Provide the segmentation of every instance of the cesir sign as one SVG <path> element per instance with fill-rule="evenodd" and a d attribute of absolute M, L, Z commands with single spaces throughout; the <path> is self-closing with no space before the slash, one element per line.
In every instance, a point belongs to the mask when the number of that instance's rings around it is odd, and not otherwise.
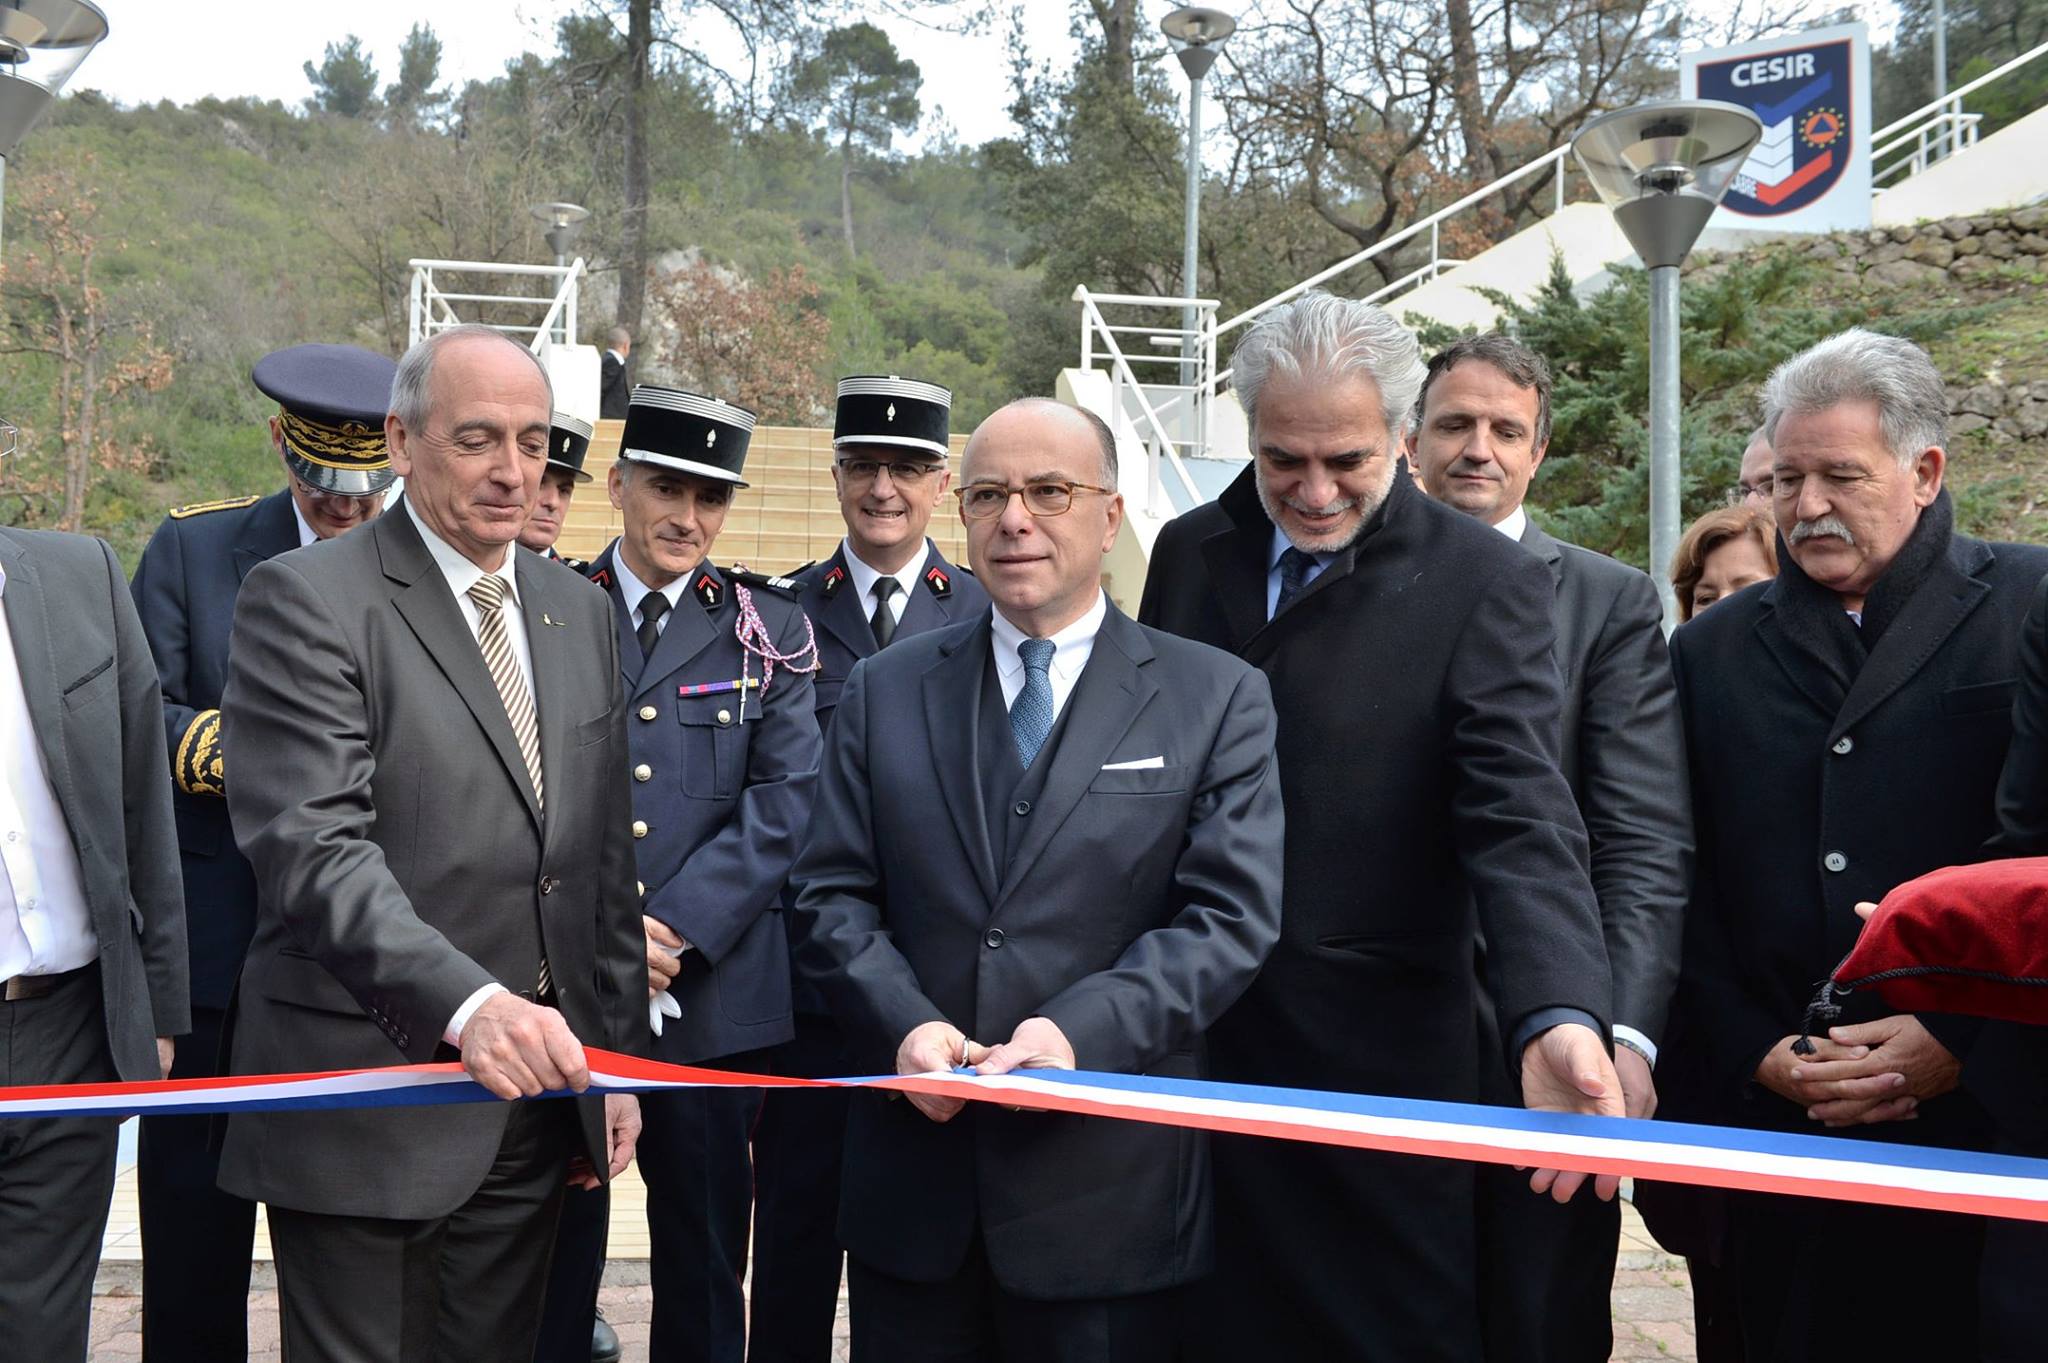
<path fill-rule="evenodd" d="M 1709 227 L 1816 232 L 1868 227 L 1870 222 L 1869 67 L 1867 32 L 1861 23 L 1805 31 L 1788 37 L 1684 54 L 1681 58 L 1682 87 L 1686 96 L 1735 103 L 1755 113 L 1764 133 L 1736 177 Z"/>

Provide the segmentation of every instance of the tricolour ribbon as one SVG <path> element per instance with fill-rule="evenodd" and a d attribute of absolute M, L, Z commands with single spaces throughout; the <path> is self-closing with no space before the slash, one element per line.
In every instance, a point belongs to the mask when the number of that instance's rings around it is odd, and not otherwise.
<path fill-rule="evenodd" d="M 2048 1161 L 1844 1139 L 1197 1080 L 1040 1070 L 988 1077 L 962 1073 L 810 1080 L 677 1066 L 589 1048 L 593 1093 L 653 1092 L 704 1087 L 858 1087 L 935 1094 L 1049 1111 L 1425 1156 L 1648 1178 L 1697 1185 L 2048 1221 Z M 454 1063 L 303 1074 L 0 1088 L 0 1117 L 285 1111 L 497 1101 Z"/>

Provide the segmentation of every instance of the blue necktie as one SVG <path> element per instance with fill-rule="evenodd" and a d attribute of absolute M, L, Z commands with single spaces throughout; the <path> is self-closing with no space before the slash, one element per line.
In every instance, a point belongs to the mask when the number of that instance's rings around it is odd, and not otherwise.
<path fill-rule="evenodd" d="M 1316 564 L 1313 556 L 1294 547 L 1288 547 L 1279 559 L 1280 585 L 1273 614 L 1276 618 L 1300 593 L 1307 583 L 1309 570 Z"/>
<path fill-rule="evenodd" d="M 1021 764 L 1028 770 L 1048 737 L 1054 721 L 1053 695 L 1049 675 L 1049 666 L 1055 652 L 1054 642 L 1046 639 L 1026 639 L 1019 644 L 1018 651 L 1026 670 L 1024 685 L 1010 708 L 1009 717 Z"/>

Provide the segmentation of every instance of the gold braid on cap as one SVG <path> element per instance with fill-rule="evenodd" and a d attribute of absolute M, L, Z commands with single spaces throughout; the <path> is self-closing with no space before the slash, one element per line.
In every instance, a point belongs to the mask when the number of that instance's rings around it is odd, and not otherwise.
<path fill-rule="evenodd" d="M 208 709 L 197 713 L 180 740 L 174 763 L 174 776 L 179 789 L 190 795 L 224 796 L 224 766 L 221 739 L 221 712 L 217 709 Z"/>
<path fill-rule="evenodd" d="M 286 409 L 280 409 L 281 429 L 287 444 L 296 455 L 320 466 L 341 470 L 356 471 L 383 467 L 390 462 L 382 427 L 371 428 L 355 422 L 331 425 L 314 421 Z"/>

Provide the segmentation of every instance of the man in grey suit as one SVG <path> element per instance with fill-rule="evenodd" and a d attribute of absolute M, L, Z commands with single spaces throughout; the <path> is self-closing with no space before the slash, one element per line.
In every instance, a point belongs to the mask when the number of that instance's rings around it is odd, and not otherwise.
<path fill-rule="evenodd" d="M 1605 556 L 1558 540 L 1535 527 L 1523 504 L 1550 442 L 1551 373 L 1541 357 L 1507 336 L 1493 334 L 1460 340 L 1430 359 L 1408 448 L 1419 480 L 1432 497 L 1486 522 L 1548 562 L 1555 584 L 1556 661 L 1563 683 L 1561 765 L 1589 834 L 1592 873 L 1612 980 L 1614 1057 L 1629 1116 L 1648 1118 L 1657 1107 L 1652 1071 L 1677 975 L 1692 842 L 1680 723 L 1656 590 L 1648 575 Z M 1563 1205 L 1529 1196 L 1523 1177 L 1508 1168 L 1482 1169 L 1478 1201 L 1482 1312 L 1488 1359 L 1565 1360 L 1605 1357 L 1612 1347 L 1608 1297 L 1618 1248 L 1619 1210 L 1614 1203 L 1580 1198 Z M 1498 1024 L 1483 998 L 1482 1043 L 1497 1045 Z M 1502 1075 L 1488 1071 L 1499 1087 L 1492 1102 L 1520 1105 Z"/>
<path fill-rule="evenodd" d="M 189 1031 L 189 997 L 183 904 L 157 673 L 121 571 L 105 543 L 81 536 L 0 527 L 0 834 L 0 1086 L 157 1079 L 169 1073 L 175 1037 Z M 92 1287 L 114 1182 L 118 1122 L 108 1118 L 39 1118 L 0 1121 L 0 1321 L 8 1357 L 83 1361 L 88 1345 Z"/>
<path fill-rule="evenodd" d="M 1037 1067 L 1201 1077 L 1205 1029 L 1250 983 L 1279 934 L 1282 820 L 1271 693 L 1263 674 L 1222 652 L 1134 624 L 1101 591 L 1101 564 L 1121 525 L 1114 442 L 1098 418 L 1047 399 L 1023 399 L 988 418 L 966 448 L 960 497 L 973 567 L 995 604 L 968 622 L 901 641 L 854 666 L 836 712 L 807 843 L 793 877 L 801 965 L 835 1011 L 856 1066 L 916 1074 L 966 1064 L 985 1074 Z M 861 1363 L 956 1359 L 1154 1360 L 1173 1356 L 1179 1288 L 1209 1272 L 1213 1257 L 1207 1136 L 1196 1132 L 1001 1109 L 919 1094 L 906 1103 L 856 1093 L 848 1128 L 838 1229 L 849 1253 L 853 1357 Z"/>
<path fill-rule="evenodd" d="M 527 350 L 482 327 L 459 327 L 420 342 L 400 361 L 385 431 L 405 499 L 363 531 L 269 559 L 249 573 L 238 602 L 223 709 L 234 831 L 257 876 L 260 908 L 233 1024 L 235 1073 L 375 1066 L 451 1056 L 502 1099 L 589 1085 L 581 1042 L 620 1047 L 643 1030 L 642 941 L 634 884 L 616 634 L 605 598 L 571 570 L 515 548 L 546 463 L 552 397 L 545 373 Z M 252 1114 L 230 1120 L 221 1165 L 225 1189 L 269 1204 L 286 1350 L 297 1360 L 438 1360 L 529 1357 L 564 1182 L 598 1183 L 630 1160 L 639 1119 L 631 1098 L 341 1112 Z"/>

